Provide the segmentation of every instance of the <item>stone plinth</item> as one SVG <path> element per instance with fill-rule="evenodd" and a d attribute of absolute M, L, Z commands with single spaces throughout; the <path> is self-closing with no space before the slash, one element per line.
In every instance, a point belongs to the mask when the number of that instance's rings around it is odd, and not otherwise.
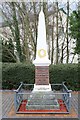
<path fill-rule="evenodd" d="M 36 66 L 35 69 L 35 84 L 38 85 L 49 85 L 49 66 Z"/>
<path fill-rule="evenodd" d="M 42 110 L 48 109 L 46 110 L 51 109 L 59 109 L 59 105 L 57 99 L 56 100 L 54 94 L 53 96 L 53 91 L 49 91 L 51 92 L 32 92 L 32 93 L 28 99 L 28 101 L 26 107 L 26 108 L 30 110 L 30 109 L 33 110 L 41 110 L 44 109 Z"/>

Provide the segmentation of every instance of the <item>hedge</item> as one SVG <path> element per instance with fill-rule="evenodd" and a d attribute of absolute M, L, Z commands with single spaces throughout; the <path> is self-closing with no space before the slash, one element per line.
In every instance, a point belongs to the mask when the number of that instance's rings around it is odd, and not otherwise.
<path fill-rule="evenodd" d="M 79 84 L 80 82 L 79 83 L 80 79 L 79 81 L 80 66 L 79 64 L 62 64 L 58 65 L 54 65 L 50 66 L 50 82 L 53 83 L 62 83 L 64 81 L 68 87 L 69 89 L 76 90 L 80 90 Z"/>
<path fill-rule="evenodd" d="M 2 88 L 5 89 L 15 89 L 19 86 L 20 82 L 23 82 L 29 84 L 34 83 L 34 77 L 35 79 L 34 72 L 35 74 L 34 70 L 34 66 L 32 65 L 23 64 L 19 63 L 21 64 L 13 63 L 9 63 L 11 64 L 3 64 L 2 67 L 3 68 L 2 71 Z"/>
<path fill-rule="evenodd" d="M 2 88 L 5 89 L 17 89 L 17 88 L 19 85 L 21 81 L 25 83 L 32 84 L 34 84 L 35 80 L 35 66 L 31 64 L 29 65 L 28 63 L 28 65 L 24 63 L 6 63 L 2 64 Z M 66 82 L 66 86 L 67 85 L 69 89 L 76 90 L 80 90 L 79 85 L 79 81 L 80 65 L 78 64 L 60 64 L 56 65 L 50 65 L 49 73 L 50 81 L 51 85 L 53 83 L 62 83 L 64 81 Z"/>

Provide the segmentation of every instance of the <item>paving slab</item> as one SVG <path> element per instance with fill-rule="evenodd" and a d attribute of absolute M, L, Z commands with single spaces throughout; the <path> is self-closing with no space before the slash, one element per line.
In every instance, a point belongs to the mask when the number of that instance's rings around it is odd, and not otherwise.
<path fill-rule="evenodd" d="M 78 118 L 78 93 L 80 92 L 72 92 L 72 96 L 71 107 L 71 113 L 69 114 L 17 114 L 15 113 L 14 100 L 14 96 L 15 92 L 9 91 L 5 91 L 7 92 L 3 91 L 2 94 L 2 107 L 3 105 L 2 110 L 2 117 L 5 118 L 29 118 L 27 119 L 32 118 Z"/>

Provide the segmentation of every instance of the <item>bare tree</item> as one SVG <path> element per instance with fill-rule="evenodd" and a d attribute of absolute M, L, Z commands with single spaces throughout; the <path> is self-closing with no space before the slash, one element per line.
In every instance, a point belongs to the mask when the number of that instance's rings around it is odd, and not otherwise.
<path fill-rule="evenodd" d="M 18 53 L 18 57 L 20 62 L 22 62 L 22 53 L 20 39 L 20 33 L 18 23 L 17 16 L 15 3 L 14 2 L 8 3 L 10 2 L 6 3 L 3 3 L 3 7 L 8 6 L 7 8 L 7 12 L 8 12 L 6 15 L 6 9 L 4 9 L 4 12 L 2 9 L 3 16 L 4 14 L 5 19 L 7 22 L 8 26 L 9 26 L 12 33 L 12 34 L 14 41 L 15 43 L 16 41 L 16 49 Z M 10 13 L 10 14 L 9 15 L 9 13 Z M 11 20 L 12 20 L 12 21 L 11 22 Z M 12 26 L 12 24 L 13 24 L 13 25 Z"/>

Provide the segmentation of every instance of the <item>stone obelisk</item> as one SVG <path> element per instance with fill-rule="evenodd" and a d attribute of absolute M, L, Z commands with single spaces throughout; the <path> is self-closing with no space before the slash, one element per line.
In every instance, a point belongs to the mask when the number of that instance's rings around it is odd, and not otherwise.
<path fill-rule="evenodd" d="M 51 87 L 49 83 L 49 66 L 51 63 L 49 59 L 48 58 L 47 46 L 46 39 L 46 31 L 45 18 L 42 8 L 39 15 L 39 17 L 38 30 L 37 43 L 36 58 L 33 62 L 33 63 L 35 66 L 35 79 L 34 90 L 32 91 L 45 91 L 43 90 L 47 91 L 51 91 Z"/>

